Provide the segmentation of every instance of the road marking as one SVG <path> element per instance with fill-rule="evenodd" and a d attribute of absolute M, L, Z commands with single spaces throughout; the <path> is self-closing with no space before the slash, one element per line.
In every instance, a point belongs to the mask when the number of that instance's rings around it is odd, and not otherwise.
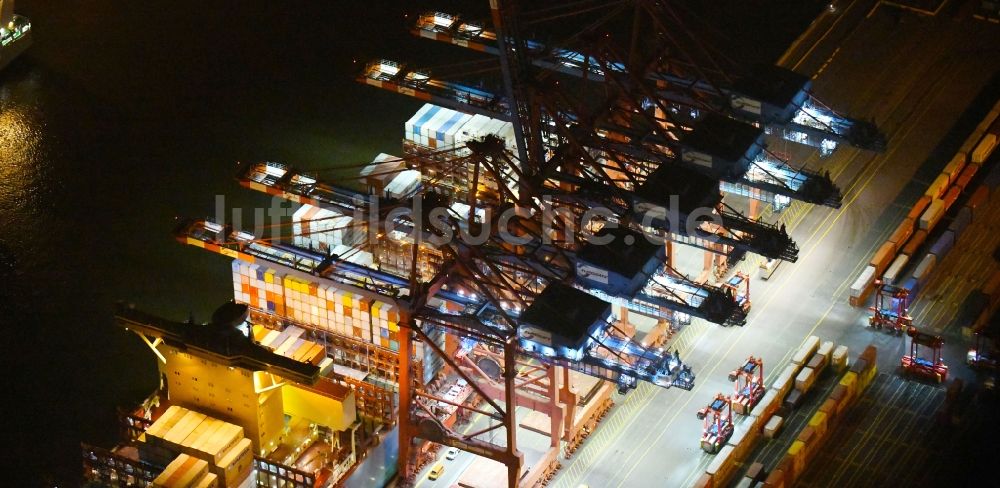
<path fill-rule="evenodd" d="M 857 0 L 853 0 L 844 10 L 841 14 L 831 25 L 823 35 L 814 43 L 791 69 L 793 70 L 797 69 L 816 48 L 833 30 L 840 21 L 844 18 L 846 13 L 857 3 Z"/>

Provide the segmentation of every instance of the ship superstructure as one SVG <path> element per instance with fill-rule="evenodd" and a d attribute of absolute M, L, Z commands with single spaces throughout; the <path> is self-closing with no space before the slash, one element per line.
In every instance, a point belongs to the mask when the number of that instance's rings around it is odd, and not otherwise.
<path fill-rule="evenodd" d="M 28 48 L 32 42 L 30 21 L 25 17 L 14 13 L 14 0 L 0 0 L 0 70 L 5 67 Z"/>

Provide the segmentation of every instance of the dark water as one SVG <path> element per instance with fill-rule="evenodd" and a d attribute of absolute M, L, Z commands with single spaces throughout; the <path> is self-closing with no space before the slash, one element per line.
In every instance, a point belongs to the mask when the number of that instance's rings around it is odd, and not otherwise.
<path fill-rule="evenodd" d="M 229 267 L 224 258 L 175 243 L 170 234 L 176 216 L 204 216 L 214 212 L 214 195 L 225 194 L 227 207 L 264 207 L 268 200 L 239 188 L 232 177 L 235 161 L 274 159 L 313 169 L 367 161 L 379 152 L 398 153 L 403 122 L 420 104 L 352 82 L 361 62 L 378 55 L 399 59 L 448 59 L 459 52 L 410 39 L 402 11 L 419 12 L 431 5 L 460 12 L 487 2 L 319 1 L 244 1 L 19 0 L 16 9 L 33 20 L 35 46 L 0 75 L 0 357 L 4 379 L 0 405 L 2 461 L 11 466 L 0 477 L 4 486 L 77 485 L 80 440 L 109 447 L 116 440 L 115 409 L 144 397 L 154 386 L 154 361 L 138 339 L 112 325 L 113 304 L 120 298 L 167 317 L 204 319 L 216 305 L 230 298 Z M 713 38 L 737 59 L 772 60 L 814 14 L 819 2 L 725 1 L 697 7 L 713 30 Z"/>

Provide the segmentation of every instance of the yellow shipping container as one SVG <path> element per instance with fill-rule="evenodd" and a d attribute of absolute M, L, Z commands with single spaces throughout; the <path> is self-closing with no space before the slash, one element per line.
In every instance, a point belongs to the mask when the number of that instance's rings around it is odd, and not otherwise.
<path fill-rule="evenodd" d="M 787 457 L 791 460 L 792 472 L 790 478 L 791 480 L 795 480 L 803 473 L 805 466 L 805 455 L 806 445 L 801 441 L 797 440 L 792 443 L 787 452 Z"/>
<path fill-rule="evenodd" d="M 826 413 L 821 411 L 817 411 L 810 420 L 808 425 L 813 428 L 820 439 L 824 438 L 828 429 L 828 419 Z"/>
<path fill-rule="evenodd" d="M 851 403 L 856 396 L 858 385 L 858 377 L 856 373 L 852 372 L 848 372 L 840 381 L 839 384 L 847 389 L 846 402 Z"/>

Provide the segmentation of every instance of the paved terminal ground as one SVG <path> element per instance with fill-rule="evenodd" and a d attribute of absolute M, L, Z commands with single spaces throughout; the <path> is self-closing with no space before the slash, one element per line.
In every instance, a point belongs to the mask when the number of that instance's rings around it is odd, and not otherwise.
<path fill-rule="evenodd" d="M 698 447 L 701 425 L 694 413 L 719 392 L 732 392 L 725 374 L 751 354 L 764 357 L 766 381 L 770 382 L 804 338 L 813 334 L 851 347 L 853 357 L 869 342 L 879 348 L 880 370 L 893 372 L 903 347 L 901 338 L 866 328 L 868 311 L 847 305 L 848 287 L 881 243 L 885 240 L 995 100 L 999 90 L 996 75 L 1000 62 L 1000 26 L 971 18 L 972 2 L 956 2 L 955 8 L 944 7 L 936 16 L 926 16 L 869 1 L 838 4 L 837 14 L 825 14 L 781 62 L 804 73 L 817 73 L 814 92 L 830 105 L 856 117 L 874 119 L 889 135 L 889 149 L 880 154 L 842 147 L 831 157 L 822 159 L 813 151 L 803 160 L 804 149 L 790 143 L 774 142 L 775 147 L 816 169 L 828 169 L 844 192 L 844 205 L 838 210 L 796 204 L 776 217 L 785 223 L 801 250 L 798 263 L 783 263 L 769 281 L 753 281 L 753 308 L 746 328 L 691 325 L 703 329 L 684 357 L 699 376 L 694 391 L 658 390 L 645 384 L 622 401 L 571 460 L 566 460 L 554 486 L 575 488 L 579 483 L 611 488 L 638 486 L 689 486 L 713 458 Z M 949 359 L 960 368 L 961 357 Z"/>
<path fill-rule="evenodd" d="M 941 415 L 948 398 L 943 388 L 903 377 L 891 371 L 878 374 L 858 404 L 848 410 L 826 443 L 797 482 L 797 486 L 808 487 L 898 486 L 964 486 L 991 485 L 995 475 L 996 462 L 1000 459 L 993 445 L 995 434 L 998 430 L 997 399 L 996 391 L 968 388 L 956 398 L 947 415 Z"/>

